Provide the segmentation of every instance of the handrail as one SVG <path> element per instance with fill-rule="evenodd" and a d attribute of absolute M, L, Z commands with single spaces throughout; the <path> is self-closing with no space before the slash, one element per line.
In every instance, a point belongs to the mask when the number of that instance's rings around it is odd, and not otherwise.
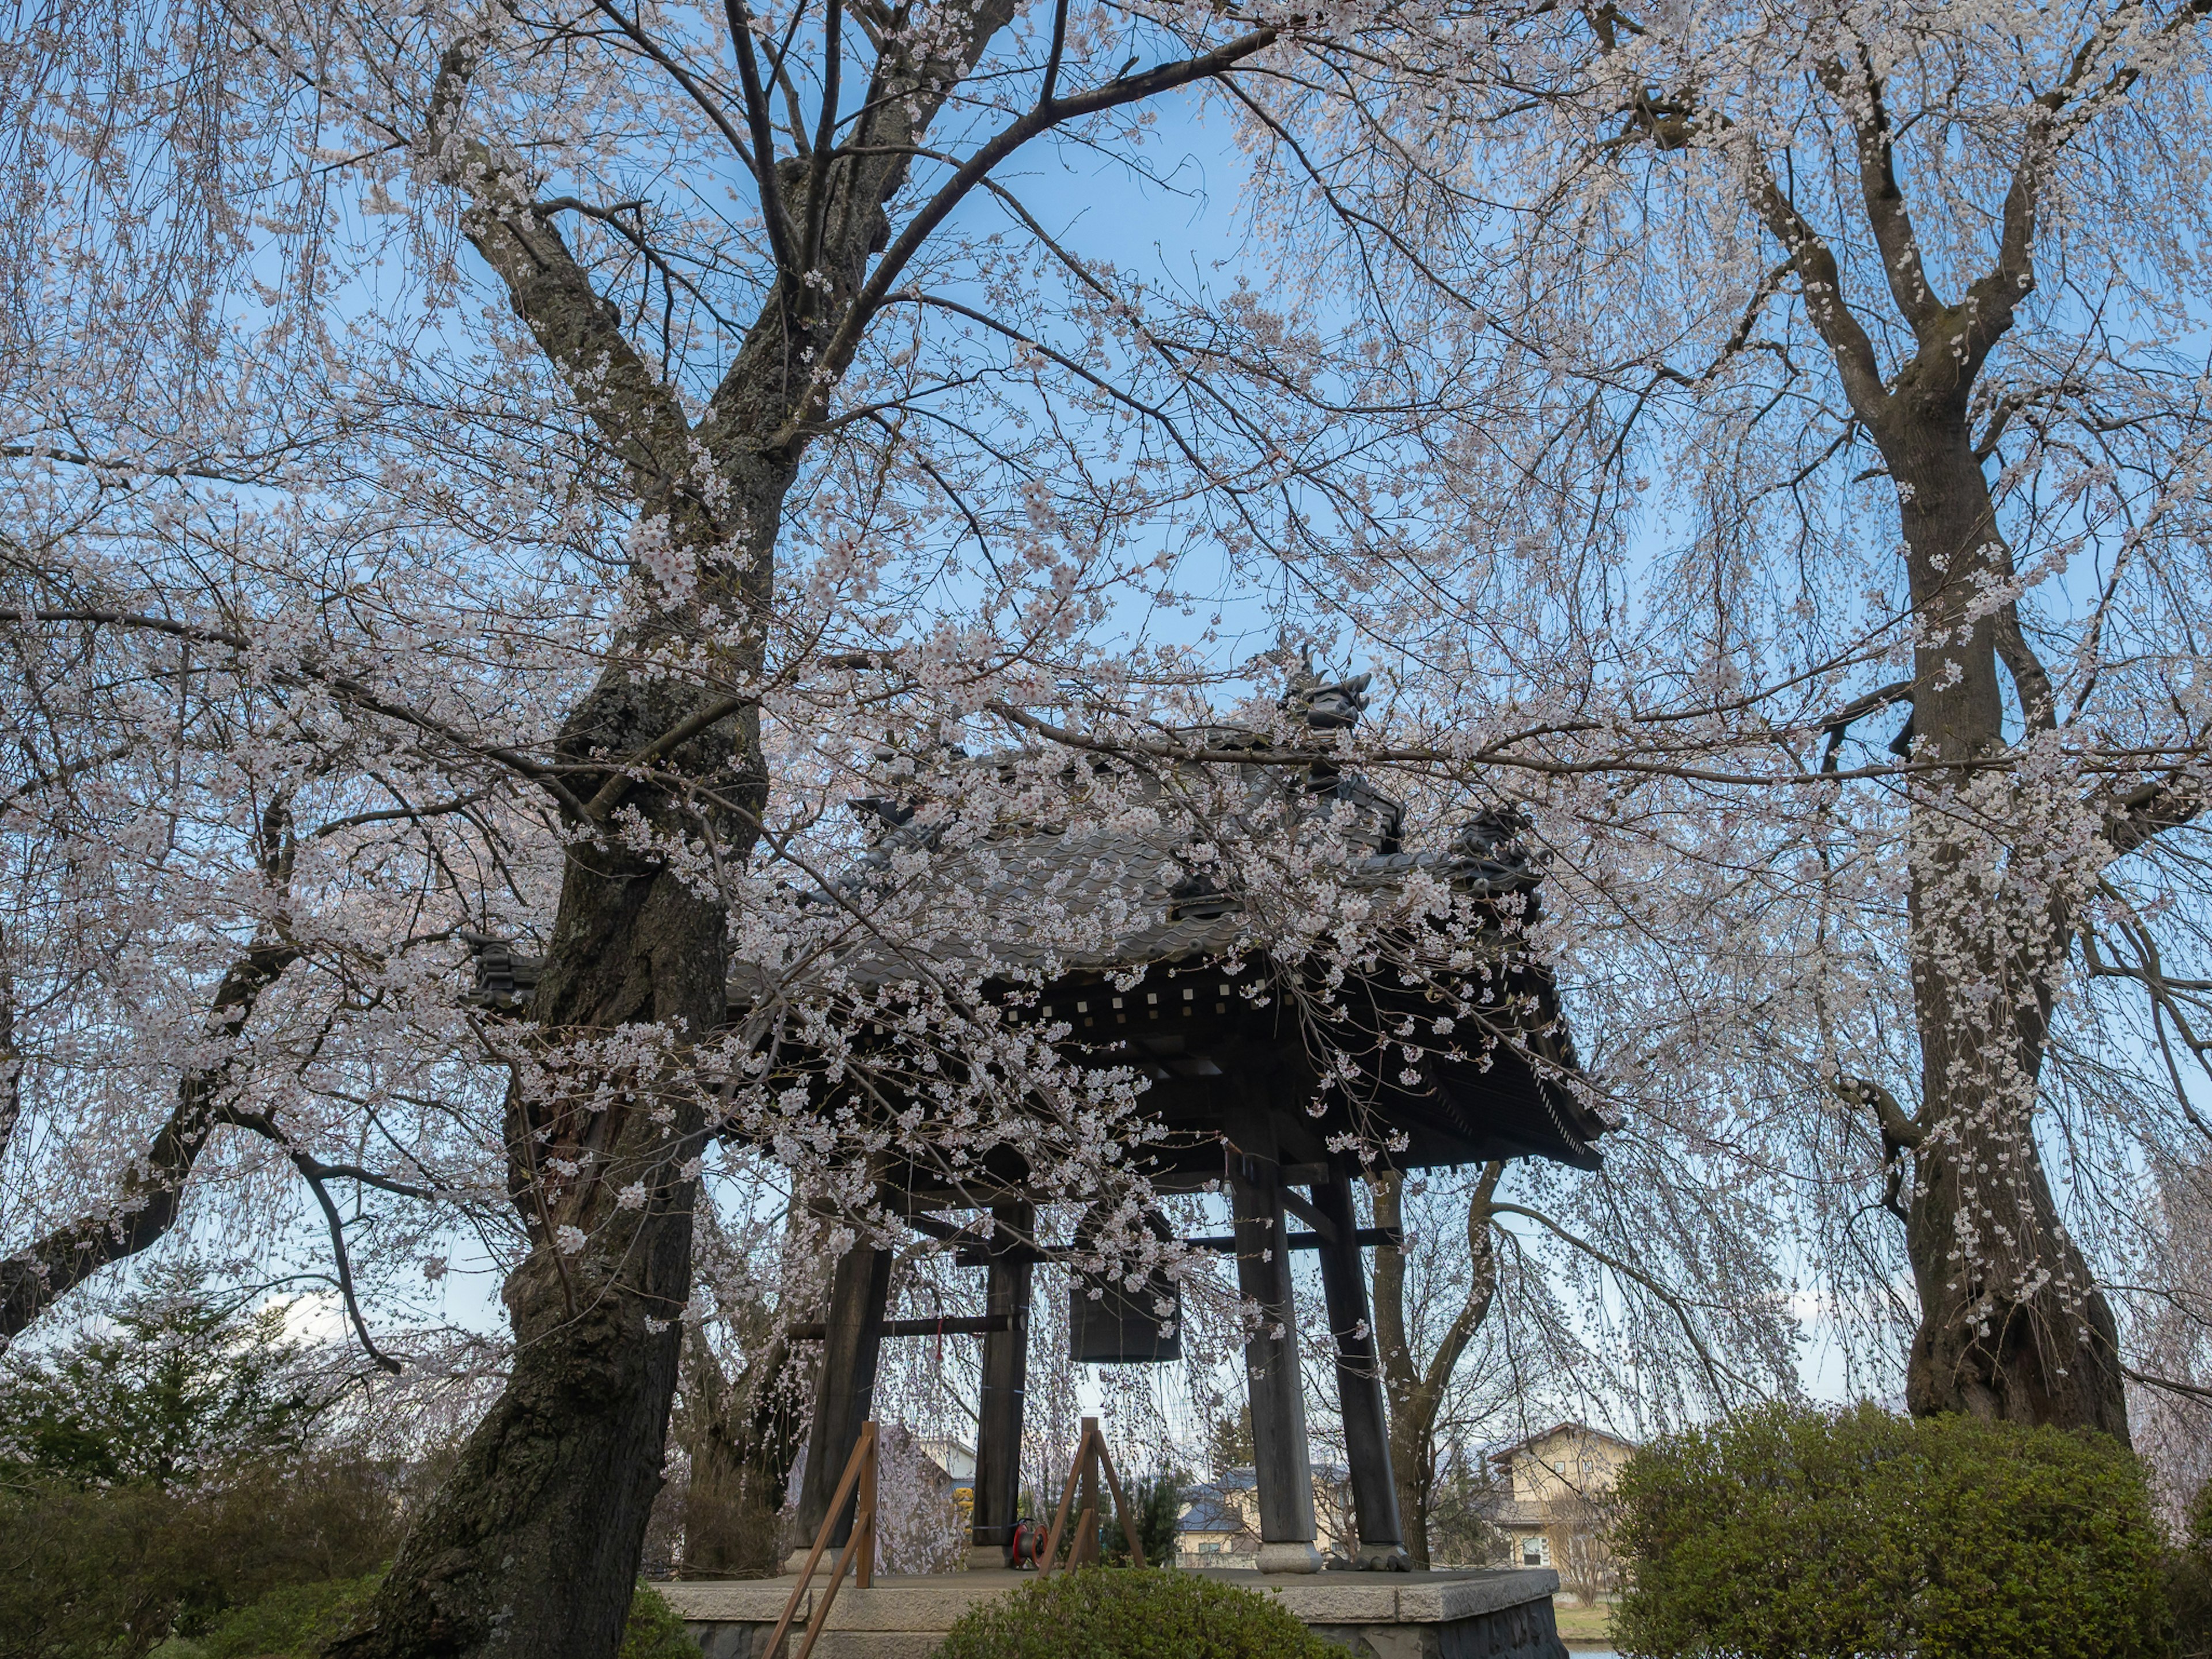
<path fill-rule="evenodd" d="M 809 1659 L 845 1575 L 858 1552 L 856 1588 L 871 1588 L 877 1540 L 878 1473 L 877 1465 L 878 1422 L 866 1421 L 793 1591 L 766 1646 L 761 1651 L 764 1659 L 774 1659 L 793 1620 L 801 1598 L 810 1588 L 816 1566 L 826 1549 L 846 1502 L 858 1486 L 859 1494 L 852 1533 L 836 1559 L 834 1574 L 804 1633 L 797 1659 Z"/>
<path fill-rule="evenodd" d="M 1079 1516 L 1068 1563 L 1071 1567 L 1096 1563 L 1100 1556 L 1097 1487 L 1097 1474 L 1103 1468 L 1133 1565 L 1139 1567 L 1146 1565 L 1142 1545 L 1096 1417 L 1082 1419 L 1082 1432 L 1039 1568 L 1040 1580 L 1049 1576 L 1054 1568 L 1079 1480 L 1084 1487 L 1085 1505 Z"/>

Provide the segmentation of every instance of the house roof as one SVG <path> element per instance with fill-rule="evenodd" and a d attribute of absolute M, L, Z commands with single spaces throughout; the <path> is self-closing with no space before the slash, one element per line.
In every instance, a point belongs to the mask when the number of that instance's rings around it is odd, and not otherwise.
<path fill-rule="evenodd" d="M 1544 1442 L 1563 1434 L 1573 1434 L 1604 1442 L 1630 1451 L 1638 1449 L 1637 1443 L 1606 1431 L 1577 1421 L 1562 1420 L 1546 1429 L 1493 1448 L 1487 1455 L 1492 1463 L 1501 1466 L 1509 1465 L 1516 1455 L 1533 1449 Z"/>
<path fill-rule="evenodd" d="M 975 1455 L 973 1449 L 957 1439 L 943 1437 L 923 1437 L 916 1443 L 926 1456 L 956 1483 L 972 1482 L 975 1470 Z"/>
<path fill-rule="evenodd" d="M 1056 753 L 939 754 L 913 799 L 856 800 L 874 825 L 869 845 L 810 901 L 896 919 L 854 929 L 848 944 L 801 974 L 890 995 L 927 971 L 979 976 L 1013 1017 L 1066 1021 L 1086 1063 L 1133 1067 L 1154 1083 L 1146 1106 L 1199 1164 L 1216 1155 L 1223 1073 L 1256 1045 L 1297 1056 L 1305 1035 L 1267 981 L 1300 975 L 1303 945 L 1273 963 L 1267 947 L 1280 930 L 1233 868 L 1196 850 L 1192 825 L 1264 822 L 1325 827 L 1313 845 L 1351 890 L 1395 894 L 1418 878 L 1472 902 L 1488 924 L 1449 933 L 1408 923 L 1395 936 L 1420 978 L 1377 971 L 1347 988 L 1366 1076 L 1361 1109 L 1393 1131 L 1391 1163 L 1407 1170 L 1531 1155 L 1595 1169 L 1606 1124 L 1570 1086 L 1577 1065 L 1548 967 L 1532 955 L 1516 921 L 1533 918 L 1544 864 L 1526 819 L 1512 809 L 1477 810 L 1423 851 L 1406 851 L 1406 809 L 1364 778 L 1310 757 L 1294 765 L 1266 763 L 1267 733 L 1219 725 L 1170 734 L 1182 751 L 1210 757 L 1203 763 L 1166 759 L 1117 775 L 1115 814 L 1086 821 L 1083 801 L 1097 789 L 1097 766 Z M 520 1007 L 533 991 L 539 964 L 499 940 L 474 939 L 479 1002 Z M 1364 677 L 1326 684 L 1308 672 L 1285 699 L 1314 732 L 1350 727 L 1364 705 Z M 963 778 L 989 770 L 1024 780 L 1024 822 L 963 823 Z M 728 986 L 733 1012 L 789 981 L 773 964 L 736 963 Z M 1435 985 L 1456 986 L 1481 1012 L 1449 1033 L 1439 1032 Z M 1323 1122 L 1294 1124 L 1316 1137 L 1360 1127 L 1338 1103 Z M 896 933 L 924 944 L 895 950 L 884 941 Z"/>
<path fill-rule="evenodd" d="M 1248 1523 L 1221 1487 L 1212 1483 L 1202 1483 L 1185 1490 L 1184 1504 L 1177 1522 L 1178 1532 L 1216 1532 L 1233 1534 L 1247 1529 Z"/>

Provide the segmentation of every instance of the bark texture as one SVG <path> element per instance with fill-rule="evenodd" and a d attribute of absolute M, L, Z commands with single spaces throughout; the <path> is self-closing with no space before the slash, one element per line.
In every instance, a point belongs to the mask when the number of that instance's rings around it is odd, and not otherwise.
<path fill-rule="evenodd" d="M 1929 620 L 1922 633 L 1948 641 L 1921 649 L 1915 665 L 1914 753 L 1942 763 L 1942 781 L 1917 804 L 1911 910 L 1914 996 L 1921 1046 L 1920 1106 L 1908 1125 L 1916 1171 L 1906 1238 L 1923 1313 L 1907 1367 L 1907 1404 L 1915 1413 L 1964 1412 L 1985 1419 L 2097 1428 L 2125 1441 L 2129 1433 L 2114 1317 L 2084 1258 L 2060 1222 L 2033 1128 L 2049 1020 L 2073 933 L 2074 914 L 2063 900 L 2041 896 L 1957 830 L 1975 815 L 1956 804 L 1990 787 L 1973 769 L 2006 746 L 1997 660 L 2012 608 L 1975 617 L 1971 601 L 1981 581 L 2009 580 L 2012 567 L 1959 401 L 1942 395 L 1904 396 L 1899 407 L 1880 440 L 1894 476 L 1910 492 L 1903 510 L 1916 605 Z M 2013 674 L 2029 724 L 2048 718 L 2049 690 L 2037 669 Z"/>

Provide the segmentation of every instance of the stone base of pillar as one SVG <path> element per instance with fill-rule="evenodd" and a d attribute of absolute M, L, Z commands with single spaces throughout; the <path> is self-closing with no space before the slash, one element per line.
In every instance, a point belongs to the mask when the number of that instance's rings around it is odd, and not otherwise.
<path fill-rule="evenodd" d="M 1005 1570 L 1007 1565 L 1006 1547 L 997 1545 L 971 1545 L 968 1550 L 965 1565 L 968 1571 Z"/>
<path fill-rule="evenodd" d="M 1286 1542 L 1262 1542 L 1258 1553 L 1256 1565 L 1261 1573 L 1310 1574 L 1321 1572 L 1325 1565 L 1324 1558 L 1310 1541 L 1290 1541 Z"/>
<path fill-rule="evenodd" d="M 1407 1571 L 1411 1570 L 1410 1558 L 1401 1544 L 1369 1546 L 1363 1545 L 1352 1559 L 1352 1570 L 1366 1571 Z"/>

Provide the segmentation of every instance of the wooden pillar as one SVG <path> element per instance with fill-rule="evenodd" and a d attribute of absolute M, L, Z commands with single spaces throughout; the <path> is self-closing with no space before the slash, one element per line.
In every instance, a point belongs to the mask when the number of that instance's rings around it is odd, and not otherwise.
<path fill-rule="evenodd" d="M 1323 1565 L 1313 1544 L 1316 1530 L 1310 1457 L 1275 1130 L 1257 1080 L 1242 1086 L 1225 1123 L 1230 1143 L 1229 1175 L 1240 1291 L 1260 1306 L 1261 1323 L 1246 1344 L 1245 1353 L 1255 1457 L 1256 1492 L 1262 1544 L 1258 1565 L 1262 1571 L 1313 1572 Z"/>
<path fill-rule="evenodd" d="M 892 1261 L 890 1251 L 863 1246 L 846 1253 L 835 1267 L 799 1506 L 800 1542 L 786 1570 L 797 1571 L 822 1523 L 872 1407 Z M 850 1498 L 830 1540 L 833 1548 L 841 1547 L 850 1535 L 854 1504 Z"/>
<path fill-rule="evenodd" d="M 1085 1455 L 1082 1458 L 1077 1503 L 1083 1522 L 1079 1526 L 1070 1559 L 1073 1565 L 1097 1565 L 1101 1558 L 1102 1511 L 1100 1508 L 1097 1452 L 1098 1419 L 1087 1417 L 1082 1419 Z"/>
<path fill-rule="evenodd" d="M 1314 1208 L 1335 1228 L 1336 1240 L 1322 1239 L 1318 1251 L 1328 1311 L 1336 1351 L 1336 1375 L 1358 1537 L 1358 1565 L 1369 1570 L 1403 1570 L 1408 1565 L 1394 1480 L 1383 1389 L 1356 1224 L 1352 1184 L 1358 1177 L 1354 1161 L 1340 1153 L 1331 1160 L 1331 1180 L 1312 1188 Z"/>
<path fill-rule="evenodd" d="M 1017 1523 L 1033 1265 L 1029 1260 L 1012 1260 L 1001 1253 L 1031 1243 L 1034 1229 L 1034 1206 L 1019 1201 L 993 1208 L 994 1225 L 987 1284 L 987 1313 L 1006 1317 L 1007 1329 L 988 1333 L 984 1339 L 974 1492 L 970 1566 L 1001 1566 Z"/>

